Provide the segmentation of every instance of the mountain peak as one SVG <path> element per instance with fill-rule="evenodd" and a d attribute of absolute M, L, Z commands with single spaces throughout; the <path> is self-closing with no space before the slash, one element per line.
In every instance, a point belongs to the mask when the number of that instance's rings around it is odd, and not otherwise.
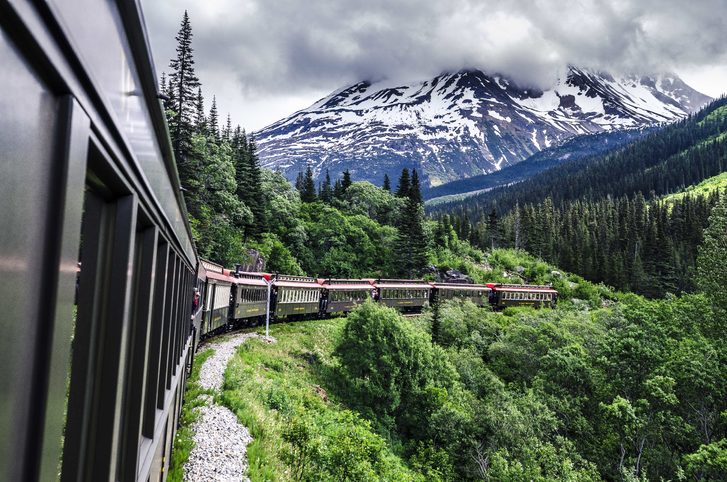
<path fill-rule="evenodd" d="M 564 75 L 546 90 L 522 87 L 505 75 L 489 75 L 477 69 L 465 69 L 452 73 L 444 73 L 425 81 L 403 84 L 390 81 L 363 81 L 340 89 L 302 110 L 265 128 L 256 134 L 262 165 L 282 171 L 290 179 L 310 164 L 318 175 L 328 168 L 334 176 L 348 168 L 356 178 L 379 183 L 385 174 L 396 177 L 403 167 L 417 168 L 430 185 L 494 171 L 522 160 L 537 152 L 578 135 L 641 127 L 677 120 L 698 109 L 711 99 L 691 88 L 673 74 L 654 76 L 619 76 L 571 66 Z"/>

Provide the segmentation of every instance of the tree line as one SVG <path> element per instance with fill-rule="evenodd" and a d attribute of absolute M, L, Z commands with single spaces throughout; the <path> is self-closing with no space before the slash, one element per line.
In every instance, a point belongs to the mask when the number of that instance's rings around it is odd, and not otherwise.
<path fill-rule="evenodd" d="M 463 201 L 433 208 L 432 215 L 445 230 L 450 226 L 460 237 L 482 248 L 509 247 L 526 250 L 567 270 L 572 270 L 590 279 L 651 296 L 662 296 L 668 292 L 676 293 L 693 290 L 692 276 L 695 268 L 696 252 L 711 209 L 718 201 L 720 194 L 663 202 L 658 197 L 699 182 L 727 170 L 727 98 L 720 98 L 698 113 L 607 155 L 562 164 L 517 185 L 495 190 Z"/>
<path fill-rule="evenodd" d="M 380 274 L 386 276 L 419 277 L 427 265 L 429 240 L 424 228 L 425 222 L 422 193 L 418 172 L 414 169 L 403 168 L 396 189 L 392 194 L 390 178 L 386 174 L 381 188 L 377 188 L 369 183 L 357 183 L 355 191 L 368 190 L 366 198 L 360 193 L 355 193 L 351 189 L 354 184 L 350 173 L 347 169 L 332 185 L 329 171 L 316 189 L 312 167 L 308 166 L 306 171 L 298 174 L 295 185 L 302 202 L 307 204 L 318 203 L 338 208 L 348 212 L 356 211 L 356 207 L 375 206 L 374 212 L 370 212 L 373 218 L 385 226 L 395 228 L 394 242 L 388 246 L 384 244 L 376 247 L 386 256 L 397 263 L 390 263 L 390 267 Z M 379 190 L 378 200 L 373 199 L 372 190 Z"/>
<path fill-rule="evenodd" d="M 222 126 L 215 96 L 207 112 L 201 83 L 195 73 L 192 27 L 186 10 L 177 35 L 176 56 L 169 62 L 170 73 L 161 75 L 160 84 L 178 171 L 193 234 L 200 255 L 229 265 L 248 257 L 244 246 L 259 239 L 268 228 L 262 200 L 261 170 L 254 138 L 238 126 L 233 128 L 229 114 Z"/>

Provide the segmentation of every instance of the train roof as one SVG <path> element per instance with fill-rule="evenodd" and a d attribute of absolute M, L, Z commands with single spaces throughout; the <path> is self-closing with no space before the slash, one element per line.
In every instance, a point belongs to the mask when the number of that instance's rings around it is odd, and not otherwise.
<path fill-rule="evenodd" d="M 224 270 L 223 266 L 208 260 L 204 259 L 200 259 L 200 263 L 204 268 L 207 272 L 213 272 L 221 274 L 223 274 Z"/>
<path fill-rule="evenodd" d="M 387 279 L 380 279 L 373 282 L 373 285 L 378 288 L 407 289 L 431 289 L 432 287 L 428 281 L 420 280 Z"/>
<path fill-rule="evenodd" d="M 264 287 L 268 284 L 265 279 L 266 278 L 261 277 L 255 278 L 245 278 L 233 277 L 233 283 L 242 286 L 260 286 Z"/>
<path fill-rule="evenodd" d="M 461 290 L 492 290 L 489 286 L 481 284 L 463 283 L 432 283 L 433 287 L 438 289 Z"/>
<path fill-rule="evenodd" d="M 311 277 L 288 275 L 277 275 L 274 280 L 273 285 L 280 287 L 305 288 L 313 288 L 320 289 L 321 287 L 317 279 Z"/>
<path fill-rule="evenodd" d="M 269 281 L 272 279 L 272 275 L 268 273 L 260 272 L 246 272 L 232 272 L 232 274 L 236 279 L 241 280 L 258 280 Z"/>
<path fill-rule="evenodd" d="M 322 279 L 318 281 L 324 289 L 333 290 L 368 290 L 372 288 L 373 280 L 365 279 Z"/>
<path fill-rule="evenodd" d="M 214 271 L 209 271 L 208 269 L 207 274 L 207 278 L 212 279 L 218 281 L 223 281 L 231 284 L 236 283 L 238 280 L 229 275 L 229 271 L 223 270 L 223 273 L 219 273 Z M 225 274 L 225 271 L 227 271 L 228 274 Z"/>

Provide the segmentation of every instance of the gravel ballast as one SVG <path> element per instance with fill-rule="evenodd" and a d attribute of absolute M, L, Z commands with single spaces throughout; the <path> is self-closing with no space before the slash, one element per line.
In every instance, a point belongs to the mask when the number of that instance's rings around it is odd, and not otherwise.
<path fill-rule="evenodd" d="M 213 398 L 203 394 L 207 406 L 197 407 L 199 417 L 192 427 L 194 446 L 184 467 L 184 480 L 192 482 L 205 481 L 249 481 L 245 475 L 247 468 L 246 446 L 253 440 L 248 430 L 240 424 L 235 414 L 227 408 L 214 403 Z M 237 334 L 216 343 L 211 343 L 207 347 L 215 350 L 214 354 L 207 359 L 201 368 L 198 382 L 201 387 L 218 391 L 222 389 L 225 369 L 240 344 L 251 338 L 259 338 L 269 342 L 275 341 L 253 333 L 251 334 Z"/>

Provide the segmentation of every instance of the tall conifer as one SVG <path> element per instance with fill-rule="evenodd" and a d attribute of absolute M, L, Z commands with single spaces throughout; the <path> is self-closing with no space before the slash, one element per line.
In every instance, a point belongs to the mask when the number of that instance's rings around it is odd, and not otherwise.
<path fill-rule="evenodd" d="M 396 196 L 401 197 L 408 197 L 410 184 L 409 170 L 406 168 L 404 168 L 400 176 L 398 185 L 396 193 Z"/>
<path fill-rule="evenodd" d="M 192 30 L 187 11 L 185 10 L 179 31 L 176 37 L 177 44 L 176 51 L 176 57 L 170 61 L 170 67 L 172 71 L 169 77 L 171 96 L 174 100 L 173 109 L 174 113 L 170 123 L 170 131 L 175 155 L 178 163 L 184 164 L 191 149 L 191 142 L 195 121 L 194 115 L 196 110 L 196 90 L 200 87 L 199 79 L 195 76 L 193 50 L 191 46 L 192 38 Z"/>

